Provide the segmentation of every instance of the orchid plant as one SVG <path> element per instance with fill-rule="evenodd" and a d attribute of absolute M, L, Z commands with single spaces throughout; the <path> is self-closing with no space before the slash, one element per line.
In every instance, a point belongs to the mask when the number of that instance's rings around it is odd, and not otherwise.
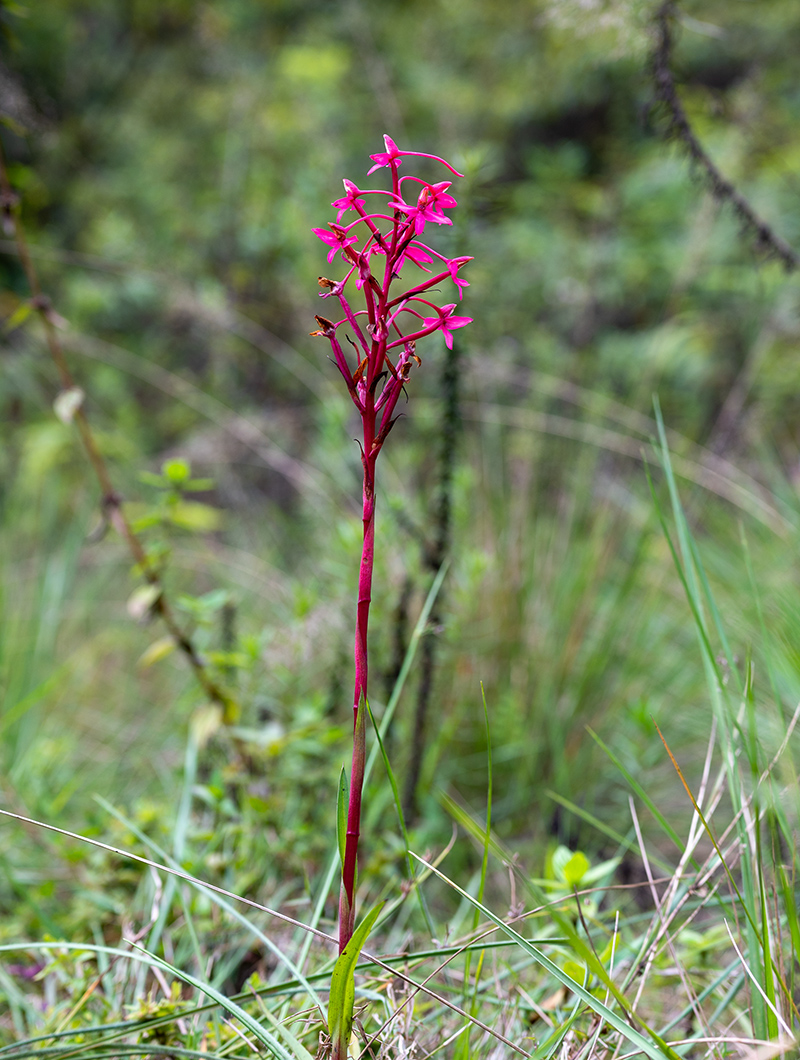
<path fill-rule="evenodd" d="M 396 420 L 395 408 L 413 367 L 422 364 L 416 350 L 417 341 L 440 331 L 449 349 L 453 347 L 453 332 L 471 322 L 471 318 L 455 314 L 456 302 L 441 305 L 432 299 L 442 284 L 454 284 L 460 301 L 468 284 L 459 273 L 470 257 L 447 258 L 420 240 L 428 225 L 452 225 L 446 213 L 457 205 L 448 179 L 433 184 L 419 177 L 399 174 L 404 158 L 428 158 L 458 177 L 462 176 L 445 159 L 419 152 L 400 150 L 388 135 L 384 137 L 385 151 L 372 155 L 368 176 L 380 169 L 389 169 L 392 189 L 361 189 L 345 178 L 343 196 L 331 203 L 337 210 L 336 221 L 313 231 L 329 247 L 328 263 L 340 258 L 346 269 L 343 280 L 319 277 L 320 297 L 339 301 L 342 317 L 338 322 L 316 315 L 318 329 L 310 334 L 326 338 L 362 423 L 361 456 L 363 468 L 363 545 L 359 579 L 355 638 L 354 739 L 345 833 L 342 843 L 342 880 L 339 911 L 339 947 L 341 953 L 353 935 L 362 792 L 366 754 L 366 709 L 368 685 L 368 627 L 375 544 L 375 477 L 377 457 Z M 352 349 L 345 353 L 342 336 Z M 347 294 L 351 279 L 356 292 Z M 354 293 L 359 308 L 350 304 Z"/>

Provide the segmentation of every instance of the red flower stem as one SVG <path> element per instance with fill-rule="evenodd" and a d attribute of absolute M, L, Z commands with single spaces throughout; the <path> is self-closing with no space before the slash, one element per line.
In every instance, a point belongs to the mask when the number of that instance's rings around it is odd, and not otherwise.
<path fill-rule="evenodd" d="M 358 399 L 353 381 L 353 377 L 348 365 L 346 358 L 339 342 L 335 335 L 330 335 L 329 339 L 334 356 L 335 362 L 346 383 L 354 401 L 360 408 L 360 404 Z"/>
<path fill-rule="evenodd" d="M 381 422 L 381 432 L 387 429 L 391 420 L 392 415 L 402 392 L 403 380 L 398 378 L 397 380 L 393 380 L 391 386 L 387 393 L 387 397 L 383 407 L 383 412 Z"/>
<path fill-rule="evenodd" d="M 338 298 L 346 318 L 351 325 L 362 348 L 365 354 L 369 354 L 369 348 L 366 340 L 354 314 L 347 300 L 341 292 Z"/>
<path fill-rule="evenodd" d="M 452 315 L 455 303 L 442 308 L 420 296 L 450 277 L 461 287 L 466 282 L 456 280 L 457 268 L 469 258 L 449 260 L 420 242 L 410 249 L 427 222 L 450 223 L 441 210 L 455 205 L 455 200 L 443 194 L 449 183 L 431 185 L 417 177 L 400 178 L 398 172 L 403 156 L 432 158 L 460 177 L 455 169 L 438 156 L 399 150 L 389 136 L 384 137 L 386 151 L 370 156 L 375 165 L 369 172 L 388 165 L 391 175 L 392 191 L 386 214 L 367 211 L 358 195 L 388 194 L 384 191 L 360 191 L 352 182 L 344 181 L 346 195 L 332 204 L 341 208 L 335 223 L 329 222 L 330 234 L 321 228 L 313 230 L 329 247 L 329 262 L 339 253 L 348 267 L 346 278 L 338 282 L 321 277 L 322 297 L 338 297 L 345 318 L 335 323 L 317 315 L 318 330 L 311 333 L 329 338 L 334 361 L 343 377 L 362 421 L 363 509 L 363 541 L 359 580 L 354 652 L 355 674 L 353 705 L 354 733 L 339 909 L 339 946 L 342 953 L 354 934 L 362 797 L 366 759 L 366 723 L 368 687 L 368 629 L 375 546 L 375 472 L 378 455 L 396 420 L 395 409 L 409 377 L 412 363 L 421 364 L 415 350 L 416 340 L 441 330 L 448 346 L 452 346 L 451 331 L 471 321 Z M 430 275 L 390 301 L 389 291 L 408 258 Z M 346 335 L 360 360 L 352 372 L 336 331 L 346 323 L 354 330 L 355 341 Z M 344 294 L 345 286 L 357 269 L 357 286 L 365 307 L 354 312 Z M 401 196 L 402 183 L 409 178 L 424 185 L 414 208 L 405 203 Z M 431 276 L 421 261 L 431 261 L 425 250 L 446 263 L 447 270 Z M 372 272 L 371 259 L 376 252 L 385 255 L 382 285 Z M 338 220 L 352 208 L 358 219 L 344 226 Z M 407 327 L 407 316 L 418 330 L 404 336 L 397 318 Z M 334 1042 L 334 1056 L 339 1059 L 348 1046 Z M 376 221 L 390 221 L 391 229 L 381 233 Z M 435 316 L 423 316 L 417 305 L 431 308 Z M 388 351 L 402 347 L 394 364 Z M 362 224 L 359 236 L 348 234 Z M 364 239 L 361 250 L 354 247 Z"/>
<path fill-rule="evenodd" d="M 388 344 L 387 349 L 392 349 L 412 341 L 415 342 L 421 338 L 433 333 L 439 328 L 439 324 L 437 324 L 405 336 Z"/>
<path fill-rule="evenodd" d="M 355 885 L 360 827 L 362 793 L 366 755 L 366 703 L 368 687 L 368 627 L 374 559 L 375 467 L 378 453 L 373 451 L 376 418 L 374 396 L 367 387 L 362 417 L 363 431 L 363 541 L 359 580 L 354 655 L 355 662 L 354 711 L 354 737 L 346 836 L 339 913 L 339 948 L 340 954 L 353 934 L 355 915 Z M 375 352 L 377 361 L 380 355 L 380 347 Z"/>

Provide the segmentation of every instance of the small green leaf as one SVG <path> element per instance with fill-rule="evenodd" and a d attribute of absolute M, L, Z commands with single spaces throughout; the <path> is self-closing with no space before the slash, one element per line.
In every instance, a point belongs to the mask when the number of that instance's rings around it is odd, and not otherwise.
<path fill-rule="evenodd" d="M 354 969 L 362 948 L 384 904 L 382 901 L 369 912 L 355 931 L 336 962 L 331 980 L 328 1017 L 328 1027 L 334 1050 L 334 1057 L 342 1060 L 346 1059 L 352 1029 L 355 994 Z"/>
<path fill-rule="evenodd" d="M 31 302 L 27 300 L 20 303 L 3 324 L 3 333 L 7 334 L 23 325 L 31 314 L 33 310 Z"/>
<path fill-rule="evenodd" d="M 159 512 L 152 510 L 140 517 L 131 520 L 132 529 L 138 534 L 155 526 L 160 526 L 163 520 Z"/>
<path fill-rule="evenodd" d="M 191 475 L 191 467 L 188 461 L 182 458 L 177 458 L 171 460 L 165 461 L 162 466 L 162 473 L 165 479 L 175 486 L 180 486 L 186 483 L 189 479 Z"/>
<path fill-rule="evenodd" d="M 167 518 L 172 524 L 186 530 L 197 532 L 211 532 L 219 529 L 222 524 L 222 513 L 217 509 L 199 502 L 187 501 L 181 501 L 170 508 Z"/>
<path fill-rule="evenodd" d="M 621 861 L 621 857 L 616 857 L 602 862 L 592 867 L 585 872 L 582 878 L 583 885 L 586 885 L 597 882 L 607 876 L 610 877 Z"/>
<path fill-rule="evenodd" d="M 226 668 L 246 668 L 250 663 L 250 657 L 241 652 L 221 651 L 209 651 L 205 653 L 205 657 L 216 666 Z"/>
<path fill-rule="evenodd" d="M 344 867 L 346 836 L 347 818 L 349 798 L 349 787 L 347 775 L 343 766 L 340 774 L 337 804 L 337 836 L 341 865 Z"/>
<path fill-rule="evenodd" d="M 174 639 L 170 636 L 165 636 L 152 643 L 142 654 L 139 659 L 139 665 L 144 668 L 148 668 L 157 662 L 165 658 L 174 651 L 176 645 Z"/>
<path fill-rule="evenodd" d="M 140 481 L 148 485 L 154 486 L 158 488 L 165 488 L 168 484 L 163 476 L 147 470 L 143 470 L 138 473 L 138 477 Z"/>
<path fill-rule="evenodd" d="M 132 593 L 127 602 L 127 609 L 129 613 L 135 620 L 143 622 L 149 617 L 161 594 L 161 586 L 148 584 L 139 587 Z"/>
<path fill-rule="evenodd" d="M 191 614 L 199 621 L 210 620 L 227 604 L 231 603 L 231 595 L 226 589 L 217 589 L 198 596 L 193 596 L 186 594 L 182 594 L 177 597 L 176 606 L 180 609 Z"/>
<path fill-rule="evenodd" d="M 564 865 L 562 870 L 564 881 L 572 887 L 579 885 L 590 868 L 590 862 L 582 852 L 579 851 L 574 853 Z"/>
<path fill-rule="evenodd" d="M 564 871 L 564 867 L 572 856 L 572 852 L 565 846 L 559 845 L 552 854 L 549 860 L 549 868 L 555 878 L 561 882 L 565 882 Z M 545 875 L 549 875 L 548 871 Z"/>

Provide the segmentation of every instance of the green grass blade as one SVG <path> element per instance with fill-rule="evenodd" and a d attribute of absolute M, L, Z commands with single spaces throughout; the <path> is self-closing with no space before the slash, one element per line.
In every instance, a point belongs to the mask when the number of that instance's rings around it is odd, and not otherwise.
<path fill-rule="evenodd" d="M 282 1037 L 292 1050 L 295 1060 L 314 1060 L 314 1058 L 306 1048 L 286 1026 L 282 1025 L 278 1019 L 269 1010 L 260 997 L 254 993 L 254 996 L 259 1004 L 259 1008 L 264 1017 Z"/>
<path fill-rule="evenodd" d="M 586 730 L 589 734 L 607 755 L 612 762 L 620 771 L 636 795 L 650 811 L 663 830 L 681 851 L 685 851 L 685 845 L 683 841 L 664 815 L 659 809 L 645 789 L 627 769 L 621 761 L 596 733 L 588 725 Z M 694 867 L 700 869 L 696 860 L 692 859 Z"/>
<path fill-rule="evenodd" d="M 491 832 L 493 792 L 493 777 L 491 732 L 489 720 L 489 716 L 484 687 L 481 682 L 482 705 L 483 704 L 487 749 L 487 804 L 486 827 L 480 879 L 478 894 L 478 900 L 482 902 L 484 897 L 489 856 Z M 476 908 L 474 928 L 477 928 L 478 912 Z"/>
<path fill-rule="evenodd" d="M 183 980 L 207 996 L 216 1004 L 233 1014 L 280 1060 L 293 1060 L 279 1042 L 231 998 L 222 994 L 209 984 L 205 983 L 188 973 L 180 970 L 135 943 L 130 943 L 131 949 L 127 950 L 90 943 L 73 943 L 59 940 L 45 942 L 4 944 L 0 946 L 0 952 L 12 952 L 16 950 L 68 950 L 82 952 L 103 953 L 110 956 L 126 958 L 169 972 L 174 978 Z M 13 1052 L 15 1047 L 11 1046 L 9 1050 Z M 47 1039 L 54 1037 L 48 1034 Z M 129 1029 L 134 1024 L 128 1024 Z"/>
<path fill-rule="evenodd" d="M 770 928 L 765 884 L 764 880 L 760 829 L 756 829 L 757 857 L 756 861 L 761 911 L 761 922 L 762 958 L 760 962 L 763 976 L 763 988 L 768 1002 L 765 1014 L 769 1039 L 774 1040 L 778 1037 L 779 1031 L 776 1009 L 777 1003 L 775 984 L 770 948 Z"/>
<path fill-rule="evenodd" d="M 678 1054 L 651 1029 L 647 1028 L 652 1040 L 645 1037 L 616 1012 L 598 999 L 580 983 L 569 976 L 540 949 L 525 938 L 492 911 L 423 859 L 412 852 L 414 857 L 429 868 L 443 881 L 476 907 L 484 917 L 494 923 L 555 978 L 570 990 L 633 1045 L 642 1051 L 652 1060 L 662 1060 L 667 1057 L 671 1060 L 679 1060 Z M 616 987 L 608 981 L 605 985 L 611 985 L 616 992 Z M 633 1015 L 628 1008 L 627 1015 Z M 640 1017 L 634 1017 L 641 1023 Z"/>
<path fill-rule="evenodd" d="M 179 871 L 179 878 L 183 878 L 242 925 L 265 945 L 289 971 L 295 979 L 303 985 L 313 1003 L 322 1008 L 322 1003 L 318 995 L 300 969 L 283 950 L 251 921 L 218 893 L 207 887 L 201 882 L 184 875 L 174 860 L 149 837 L 104 799 L 97 797 L 97 802 L 122 823 L 150 849 L 166 862 L 166 867 Z"/>
<path fill-rule="evenodd" d="M 410 842 L 395 774 L 391 765 L 380 728 L 376 722 L 367 699 L 366 705 L 373 727 L 392 791 L 393 799 L 404 844 L 406 859 L 410 880 L 416 883 L 416 873 L 410 850 Z M 431 938 L 435 938 L 436 932 L 422 890 L 417 885 L 415 889 L 419 900 L 422 913 L 426 923 L 426 927 Z"/>
<path fill-rule="evenodd" d="M 234 1015 L 239 1021 L 247 1029 L 280 1060 L 293 1060 L 291 1055 L 278 1040 L 243 1008 L 210 985 L 177 968 L 165 960 L 144 950 L 144 948 L 132 943 L 132 947 L 143 955 L 151 965 L 169 973 L 177 979 L 183 980 L 218 1003 L 221 1007 Z"/>
<path fill-rule="evenodd" d="M 782 699 L 778 688 L 776 672 L 764 615 L 761 596 L 758 587 L 748 540 L 743 526 L 740 522 L 740 537 L 745 564 L 752 596 L 755 604 L 761 638 L 761 648 L 774 700 L 785 729 L 787 719 L 784 713 Z"/>
<path fill-rule="evenodd" d="M 175 865 L 179 865 L 184 855 L 186 837 L 192 802 L 192 791 L 195 783 L 197 764 L 197 743 L 190 730 L 186 746 L 182 788 L 173 833 L 173 856 L 171 860 Z M 147 949 L 153 952 L 157 948 L 166 925 L 176 890 L 176 878 L 170 875 L 166 882 L 160 906 L 159 916 L 147 940 Z M 153 845 L 144 838 L 144 833 L 139 833 L 139 838 L 153 849 Z M 158 855 L 167 858 L 163 851 L 158 850 Z M 197 967 L 202 967 L 200 960 Z M 126 822 L 127 828 L 132 826 Z"/>
<path fill-rule="evenodd" d="M 744 784 L 736 747 L 744 743 L 744 750 L 751 753 L 751 769 L 758 767 L 752 761 L 755 751 L 747 746 L 747 733 L 743 732 L 728 702 L 708 633 L 697 578 L 701 578 L 709 600 L 713 599 L 705 577 L 696 545 L 693 540 L 675 482 L 663 421 L 656 399 L 656 417 L 660 442 L 659 456 L 667 481 L 675 524 L 683 560 L 681 564 L 670 541 L 670 547 L 694 618 L 706 673 L 709 696 L 719 724 L 728 792 L 737 820 L 736 829 L 743 855 L 740 861 L 741 885 L 737 887 L 725 862 L 715 838 L 679 770 L 679 775 L 721 860 L 746 917 L 745 930 L 750 975 L 761 989 L 751 992 L 754 1034 L 761 1040 L 768 1036 L 771 1022 L 768 994 L 769 982 L 774 987 L 772 967 L 767 973 L 766 965 L 773 962 L 760 922 L 761 917 L 757 878 L 761 865 L 754 865 L 748 853 L 750 846 L 747 820 L 741 811 Z M 669 539 L 666 522 L 651 481 L 651 491 L 665 535 Z M 752 695 L 752 686 L 748 679 L 746 692 Z M 751 735 L 755 740 L 755 724 L 751 722 Z M 788 995 L 788 991 L 779 975 L 782 990 Z M 756 831 L 760 828 L 756 809 Z M 675 760 L 667 747 L 668 753 L 677 767 Z M 711 614 L 719 615 L 714 606 Z"/>
<path fill-rule="evenodd" d="M 556 1055 L 556 1051 L 580 1015 L 580 1000 L 574 1005 L 572 1013 L 566 1020 L 553 1029 L 546 1039 L 535 1050 L 532 1055 L 532 1060 L 545 1060 Z"/>
<path fill-rule="evenodd" d="M 724 654 L 730 674 L 737 691 L 741 693 L 742 689 L 742 681 L 718 608 L 707 577 L 694 536 L 687 532 L 687 538 L 693 565 L 699 579 L 706 605 L 713 621 L 714 627 Z"/>
<path fill-rule="evenodd" d="M 483 902 L 491 844 L 491 828 L 493 789 L 493 779 L 490 724 L 484 686 L 481 682 L 481 688 L 487 746 L 487 801 L 486 824 L 483 840 L 483 850 L 478 888 L 478 901 Z M 454 1055 L 455 1060 L 468 1060 L 471 1049 L 470 1035 L 471 1025 L 466 1025 L 465 1032 L 459 1040 Z M 485 952 L 481 951 L 478 956 L 478 961 L 475 973 L 475 985 L 472 992 L 471 1013 L 476 1015 L 478 986 Z M 463 997 L 462 1006 L 466 1007 L 470 982 L 472 953 L 468 950 L 465 957 Z M 476 932 L 480 921 L 479 909 L 474 907 L 472 931 Z"/>

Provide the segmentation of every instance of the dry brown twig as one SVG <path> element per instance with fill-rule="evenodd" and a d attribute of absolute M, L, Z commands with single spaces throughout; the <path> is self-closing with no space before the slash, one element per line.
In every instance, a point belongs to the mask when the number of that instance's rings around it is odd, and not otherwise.
<path fill-rule="evenodd" d="M 152 562 L 123 509 L 121 496 L 114 488 L 107 465 L 100 451 L 83 407 L 83 393 L 77 386 L 69 368 L 57 330 L 58 318 L 47 295 L 43 293 L 36 268 L 29 250 L 19 210 L 20 201 L 11 184 L 2 147 L 0 142 L 0 204 L 4 225 L 13 239 L 31 294 L 30 304 L 41 320 L 49 353 L 58 373 L 62 395 L 70 395 L 68 418 L 75 424 L 84 450 L 100 487 L 103 520 L 111 525 L 125 542 L 132 557 L 147 584 L 158 591 L 150 609 L 161 618 L 176 646 L 187 659 L 197 681 L 209 701 L 220 707 L 225 721 L 233 721 L 238 710 L 235 701 L 210 674 L 190 635 L 179 624 L 167 597 L 160 573 Z"/>

